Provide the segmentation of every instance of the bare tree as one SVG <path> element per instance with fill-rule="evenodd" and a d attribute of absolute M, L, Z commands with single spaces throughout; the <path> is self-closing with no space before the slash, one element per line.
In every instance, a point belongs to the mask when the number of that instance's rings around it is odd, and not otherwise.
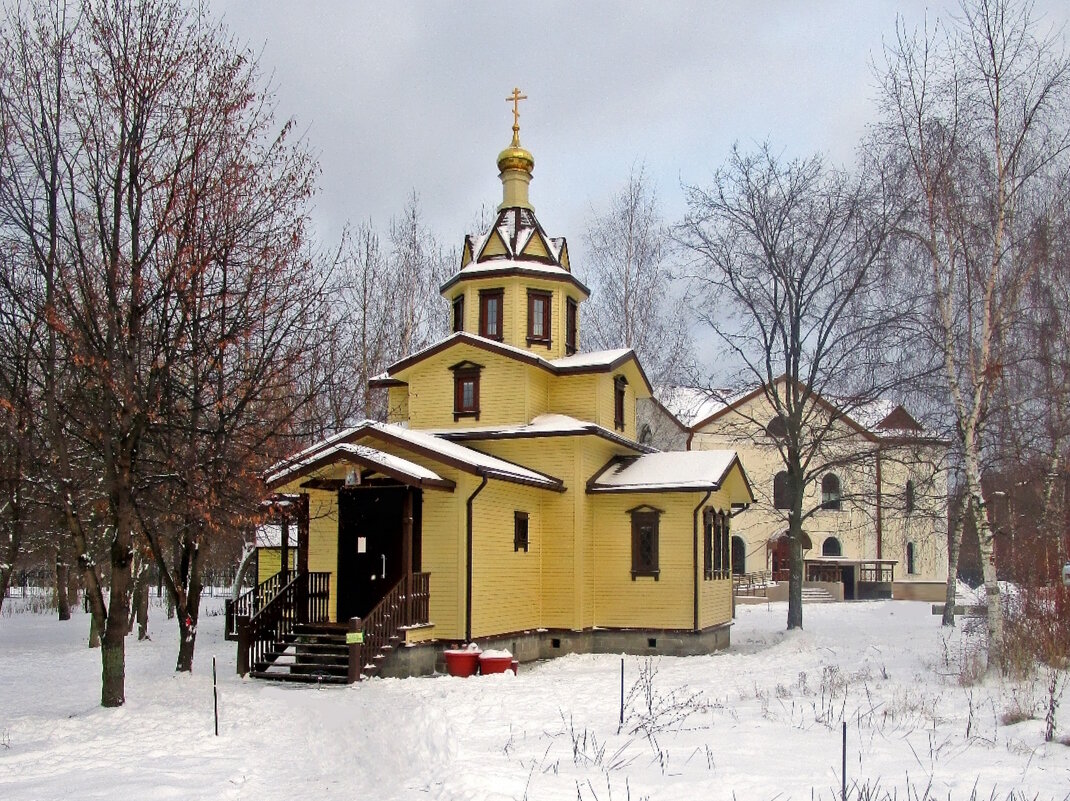
<path fill-rule="evenodd" d="M 831 465 L 856 458 L 841 438 L 855 434 L 842 418 L 875 399 L 886 384 L 885 354 L 894 328 L 889 324 L 898 312 L 883 294 L 882 251 L 896 214 L 881 174 L 859 178 L 829 169 L 819 156 L 785 162 L 766 145 L 751 154 L 735 148 L 727 164 L 717 171 L 712 189 L 687 188 L 689 211 L 677 238 L 693 255 L 692 271 L 698 315 L 723 347 L 727 363 L 737 368 L 732 384 L 760 390 L 776 430 L 769 430 L 787 474 L 788 535 L 790 544 L 788 629 L 802 626 L 802 522 L 819 507 L 803 508 L 807 491 Z M 769 418 L 747 422 L 764 432 Z M 821 400 L 822 396 L 841 399 L 834 409 Z"/>
<path fill-rule="evenodd" d="M 694 360 L 688 324 L 689 319 L 683 299 L 672 300 L 669 256 L 671 237 L 662 217 L 656 192 L 641 165 L 633 167 L 626 184 L 610 201 L 608 209 L 592 215 L 588 222 L 586 235 L 589 252 L 589 264 L 586 275 L 591 284 L 592 297 L 586 305 L 585 344 L 594 349 L 633 348 L 654 384 L 662 386 L 678 382 L 687 374 Z"/>
<path fill-rule="evenodd" d="M 987 441 L 985 422 L 1001 373 L 1012 358 L 1013 328 L 1025 288 L 1047 252 L 1038 239 L 1057 187 L 1053 178 L 1064 169 L 1070 134 L 1067 123 L 1070 63 L 1055 40 L 1044 38 L 1031 16 L 1031 4 L 1004 0 L 963 1 L 959 16 L 948 25 L 912 32 L 901 21 L 895 41 L 886 49 L 880 92 L 883 123 L 874 131 L 875 143 L 906 170 L 910 214 L 901 228 L 911 253 L 907 264 L 925 265 L 921 271 L 906 267 L 901 276 L 909 291 L 928 299 L 937 362 L 942 367 L 947 406 L 963 461 L 967 505 L 977 531 L 988 604 L 988 664 L 990 671 L 1002 667 L 1003 632 L 991 518 L 981 482 Z M 954 606 L 953 576 L 949 575 L 948 606 Z"/>

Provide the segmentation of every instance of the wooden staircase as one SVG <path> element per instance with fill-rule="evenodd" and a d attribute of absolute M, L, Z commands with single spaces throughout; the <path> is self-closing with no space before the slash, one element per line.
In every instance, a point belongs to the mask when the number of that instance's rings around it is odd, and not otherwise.
<path fill-rule="evenodd" d="M 345 627 L 328 624 L 294 624 L 291 642 L 280 644 L 277 649 L 264 652 L 262 660 L 251 666 L 250 675 L 256 678 L 281 681 L 326 684 L 344 684 L 347 680 L 349 649 L 345 639 Z"/>
<path fill-rule="evenodd" d="M 314 593 L 294 591 L 303 588 L 300 577 L 284 587 L 278 596 L 265 604 L 261 612 L 242 624 L 239 639 L 238 673 L 266 680 L 323 684 L 340 684 L 379 675 L 391 656 L 404 643 L 404 628 L 428 623 L 429 574 L 418 573 L 403 577 L 359 624 L 364 643 L 352 646 L 347 643 L 349 624 L 326 623 L 325 601 L 310 615 L 295 615 L 294 602 L 301 604 L 303 597 Z M 325 588 L 326 582 L 315 582 Z"/>

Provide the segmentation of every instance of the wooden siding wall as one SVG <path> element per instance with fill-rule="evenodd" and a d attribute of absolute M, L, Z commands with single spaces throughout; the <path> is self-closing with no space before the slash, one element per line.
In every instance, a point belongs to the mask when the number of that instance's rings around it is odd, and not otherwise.
<path fill-rule="evenodd" d="M 309 572 L 330 572 L 330 593 L 328 605 L 328 613 L 332 621 L 337 620 L 338 556 L 338 514 L 337 493 L 323 490 L 308 490 L 309 498 Z"/>
<path fill-rule="evenodd" d="M 480 279 L 467 279 L 450 290 L 446 296 L 451 303 L 460 295 L 464 295 L 464 311 L 463 330 L 479 335 L 479 290 L 503 289 L 503 337 L 506 344 L 525 349 L 547 359 L 556 359 L 565 356 L 566 308 L 566 298 L 570 296 L 579 303 L 578 295 L 569 292 L 567 285 L 560 281 L 517 276 Z M 540 344 L 527 345 L 528 289 L 547 292 L 551 294 L 551 344 L 549 348 Z"/>
<path fill-rule="evenodd" d="M 262 583 L 281 570 L 281 547 L 266 546 L 257 548 L 257 583 Z M 296 554 L 297 550 L 296 527 L 291 532 L 289 560 L 291 570 L 296 570 Z"/>

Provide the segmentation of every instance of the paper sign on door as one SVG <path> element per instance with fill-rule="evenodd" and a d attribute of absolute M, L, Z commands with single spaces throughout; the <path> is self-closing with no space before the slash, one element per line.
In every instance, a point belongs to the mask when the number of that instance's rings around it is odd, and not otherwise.
<path fill-rule="evenodd" d="M 367 537 L 357 537 L 357 550 L 358 554 L 363 554 L 367 552 Z"/>

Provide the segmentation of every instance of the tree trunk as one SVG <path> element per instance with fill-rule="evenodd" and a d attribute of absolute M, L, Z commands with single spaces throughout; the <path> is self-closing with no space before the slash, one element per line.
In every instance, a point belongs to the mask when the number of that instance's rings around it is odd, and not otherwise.
<path fill-rule="evenodd" d="M 69 565 L 63 560 L 62 553 L 57 550 L 56 561 L 56 579 L 55 586 L 58 615 L 58 619 L 62 621 L 71 620 L 71 615 L 70 600 L 68 595 Z"/>
<path fill-rule="evenodd" d="M 138 641 L 149 640 L 148 631 L 149 605 L 149 595 L 150 585 L 146 566 L 139 574 L 138 580 L 135 585 L 134 596 L 134 606 L 138 629 Z"/>
<path fill-rule="evenodd" d="M 964 500 L 967 496 L 963 495 L 963 500 L 959 500 L 955 519 L 949 527 L 948 534 L 948 569 L 945 602 L 942 620 L 942 626 L 954 627 L 955 623 L 954 609 L 957 602 L 957 573 L 963 528 L 964 518 L 967 511 Z"/>
<path fill-rule="evenodd" d="M 199 614 L 199 606 L 202 587 L 200 573 L 201 555 L 197 540 L 193 540 L 188 547 L 189 559 L 187 563 L 188 580 L 184 581 L 186 587 L 184 609 L 180 615 L 180 636 L 179 651 L 176 666 L 176 672 L 191 672 L 193 663 Z"/>
<path fill-rule="evenodd" d="M 99 625 L 97 616 L 91 614 L 90 619 L 89 648 L 99 648 L 101 644 Z"/>
<path fill-rule="evenodd" d="M 982 572 L 986 592 L 987 614 L 987 673 L 1003 670 L 1003 625 L 1000 593 L 997 576 L 994 533 L 988 519 L 987 508 L 982 492 L 980 462 L 976 452 L 969 445 L 974 444 L 967 439 L 965 458 L 968 508 L 972 515 L 977 534 Z"/>

